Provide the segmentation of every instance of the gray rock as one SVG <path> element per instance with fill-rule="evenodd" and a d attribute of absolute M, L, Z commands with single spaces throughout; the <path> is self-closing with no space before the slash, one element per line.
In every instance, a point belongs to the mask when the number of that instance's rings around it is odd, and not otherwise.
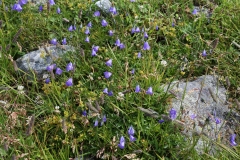
<path fill-rule="evenodd" d="M 47 0 L 33 0 L 29 1 L 32 2 L 32 3 L 37 5 L 44 4 L 45 4 L 49 1 Z M 55 3 L 56 3 L 56 2 L 55 1 Z"/>
<path fill-rule="evenodd" d="M 227 132 L 234 127 L 227 124 L 226 113 L 230 112 L 226 103 L 226 89 L 222 86 L 220 86 L 216 76 L 208 75 L 199 77 L 195 80 L 190 82 L 176 81 L 170 84 L 168 91 L 172 93 L 176 98 L 172 99 L 171 105 L 172 106 L 168 109 L 173 108 L 177 111 L 177 119 L 183 122 L 184 128 L 182 132 L 183 134 L 188 136 L 193 141 L 195 135 L 200 135 L 199 139 L 195 146 L 196 151 L 199 153 L 203 152 L 205 146 L 211 147 L 211 152 L 214 152 L 214 147 L 211 146 L 209 142 L 219 139 L 226 140 L 222 143 L 229 144 L 229 134 L 231 133 Z M 166 91 L 169 86 L 165 85 L 161 87 Z M 217 117 L 221 122 L 218 124 L 215 122 Z"/>
<path fill-rule="evenodd" d="M 69 51 L 74 51 L 74 49 L 72 46 L 64 45 L 63 45 L 58 47 L 56 46 L 45 47 L 46 49 L 46 51 L 43 47 L 36 51 L 33 51 L 16 60 L 17 67 L 24 72 L 28 73 L 28 78 L 30 79 L 34 78 L 31 76 L 35 76 L 32 74 L 35 73 L 36 77 L 40 79 L 42 78 L 44 73 L 46 72 L 46 67 L 50 65 L 57 59 Z M 21 70 L 20 73 L 22 73 Z"/>
<path fill-rule="evenodd" d="M 108 0 L 99 0 L 101 1 L 97 1 L 95 4 L 103 11 L 108 13 L 111 6 L 111 2 Z"/>

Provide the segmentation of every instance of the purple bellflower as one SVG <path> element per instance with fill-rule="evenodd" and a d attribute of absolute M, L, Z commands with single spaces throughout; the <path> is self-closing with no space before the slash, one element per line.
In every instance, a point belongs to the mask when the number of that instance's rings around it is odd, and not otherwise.
<path fill-rule="evenodd" d="M 139 93 L 140 91 L 141 90 L 139 85 L 137 85 L 135 89 L 135 93 Z"/>
<path fill-rule="evenodd" d="M 114 32 L 111 30 L 109 30 L 108 34 L 109 32 L 109 36 L 113 36 Z"/>
<path fill-rule="evenodd" d="M 119 47 L 120 49 L 124 49 L 125 47 L 125 46 L 122 42 Z"/>
<path fill-rule="evenodd" d="M 82 110 L 82 115 L 86 117 L 87 115 L 87 111 L 85 109 L 83 112 Z"/>
<path fill-rule="evenodd" d="M 90 34 L 90 32 L 89 27 L 86 27 L 85 34 L 88 34 L 86 35 Z"/>
<path fill-rule="evenodd" d="M 62 45 L 66 45 L 67 43 L 67 41 L 65 37 L 62 41 Z"/>
<path fill-rule="evenodd" d="M 205 49 L 202 53 L 202 56 L 205 57 L 207 56 L 206 50 Z"/>
<path fill-rule="evenodd" d="M 57 45 L 57 39 L 55 38 L 51 40 L 50 43 L 50 44 Z"/>
<path fill-rule="evenodd" d="M 97 127 L 98 125 L 98 120 L 95 120 L 94 125 L 94 127 Z"/>
<path fill-rule="evenodd" d="M 109 59 L 105 64 L 110 67 L 112 67 L 112 59 Z"/>
<path fill-rule="evenodd" d="M 103 93 L 108 94 L 108 88 L 105 88 L 103 91 Z"/>
<path fill-rule="evenodd" d="M 93 15 L 95 17 L 99 17 L 100 15 L 100 11 L 95 11 Z"/>
<path fill-rule="evenodd" d="M 131 30 L 131 34 L 134 34 L 136 30 L 134 26 Z"/>
<path fill-rule="evenodd" d="M 44 6 L 40 5 L 38 10 L 40 11 L 38 12 L 42 12 L 43 11 L 43 7 Z"/>
<path fill-rule="evenodd" d="M 74 28 L 72 24 L 68 29 L 69 32 L 70 30 L 70 32 L 74 31 Z"/>
<path fill-rule="evenodd" d="M 112 73 L 107 71 L 105 73 L 104 71 L 104 76 L 107 80 L 108 79 L 112 76 Z"/>
<path fill-rule="evenodd" d="M 160 124 L 164 122 L 164 120 L 162 119 L 158 121 Z"/>
<path fill-rule="evenodd" d="M 177 115 L 176 113 L 178 112 L 173 108 L 169 111 L 169 116 L 172 120 L 176 119 Z"/>
<path fill-rule="evenodd" d="M 115 7 L 110 7 L 109 12 L 113 14 L 114 15 L 118 14 L 117 13 L 117 11 Z"/>
<path fill-rule="evenodd" d="M 28 0 L 19 0 L 18 3 L 22 6 L 26 4 L 27 4 Z"/>
<path fill-rule="evenodd" d="M 97 56 L 96 51 L 93 49 L 92 48 L 92 52 L 91 55 L 94 56 L 92 57 Z"/>
<path fill-rule="evenodd" d="M 134 135 L 135 133 L 135 131 L 133 127 L 131 125 L 128 130 L 128 134 L 130 135 Z"/>
<path fill-rule="evenodd" d="M 58 13 L 56 14 L 60 14 L 61 12 L 60 8 L 58 7 L 56 12 Z"/>
<path fill-rule="evenodd" d="M 105 27 L 109 24 L 107 22 L 104 18 L 101 22 L 102 26 Z"/>
<path fill-rule="evenodd" d="M 45 81 L 46 84 L 49 84 L 50 82 L 50 78 L 47 78 Z"/>
<path fill-rule="evenodd" d="M 99 46 L 95 46 L 93 45 L 92 49 L 96 52 L 99 50 Z"/>
<path fill-rule="evenodd" d="M 87 25 L 87 27 L 92 28 L 92 22 L 90 21 Z"/>
<path fill-rule="evenodd" d="M 198 11 L 195 7 L 194 10 L 192 12 L 193 15 L 197 15 L 198 13 Z"/>
<path fill-rule="evenodd" d="M 132 69 L 130 73 L 133 75 L 134 73 L 135 75 L 135 69 Z"/>
<path fill-rule="evenodd" d="M 56 68 L 55 74 L 56 73 L 57 75 L 61 75 L 63 71 L 59 68 Z"/>
<path fill-rule="evenodd" d="M 17 3 L 13 5 L 12 10 L 14 10 L 20 12 L 22 11 L 22 8 L 20 4 Z"/>
<path fill-rule="evenodd" d="M 135 30 L 135 33 L 139 33 L 140 32 L 140 28 L 138 26 Z"/>
<path fill-rule="evenodd" d="M 141 52 L 139 52 L 137 56 L 139 58 L 141 58 Z"/>
<path fill-rule="evenodd" d="M 51 5 L 55 5 L 55 4 L 54 0 L 49 0 L 49 4 Z"/>
<path fill-rule="evenodd" d="M 90 42 L 90 38 L 88 36 L 85 38 L 85 42 L 89 43 Z"/>
<path fill-rule="evenodd" d="M 132 135 L 128 136 L 130 137 L 130 141 L 132 142 L 136 141 L 136 138 Z"/>
<path fill-rule="evenodd" d="M 115 45 L 119 47 L 121 43 L 119 39 L 117 39 L 115 43 Z"/>
<path fill-rule="evenodd" d="M 157 25 L 155 29 L 156 29 L 157 32 L 159 29 L 159 27 Z"/>
<path fill-rule="evenodd" d="M 109 91 L 107 95 L 109 96 L 113 96 L 113 91 Z"/>
<path fill-rule="evenodd" d="M 153 95 L 153 92 L 152 87 L 149 87 L 147 91 L 146 90 L 146 94 L 151 95 Z"/>
<path fill-rule="evenodd" d="M 54 70 L 56 66 L 56 64 L 52 64 L 52 65 L 47 66 L 46 70 L 49 72 L 50 72 Z"/>
<path fill-rule="evenodd" d="M 145 43 L 144 41 L 143 50 L 150 50 L 150 47 L 147 41 Z"/>
<path fill-rule="evenodd" d="M 221 123 L 221 119 L 220 119 L 216 117 L 215 120 L 216 124 L 220 124 Z"/>
<path fill-rule="evenodd" d="M 120 149 L 124 149 L 125 145 L 125 138 L 122 136 L 121 135 L 120 141 L 118 145 L 118 146 Z"/>
<path fill-rule="evenodd" d="M 66 71 L 68 71 L 68 72 L 73 70 L 74 68 L 73 64 L 71 62 L 69 63 L 68 63 L 66 67 Z"/>
<path fill-rule="evenodd" d="M 147 40 L 148 36 L 147 32 L 144 32 L 144 38 L 146 38 Z"/>
<path fill-rule="evenodd" d="M 69 87 L 73 85 L 73 80 L 74 79 L 70 78 L 66 81 L 65 85 L 66 83 L 66 87 L 67 85 Z"/>
<path fill-rule="evenodd" d="M 230 137 L 230 142 L 231 146 L 236 146 L 238 144 L 235 142 L 236 134 L 232 134 Z"/>

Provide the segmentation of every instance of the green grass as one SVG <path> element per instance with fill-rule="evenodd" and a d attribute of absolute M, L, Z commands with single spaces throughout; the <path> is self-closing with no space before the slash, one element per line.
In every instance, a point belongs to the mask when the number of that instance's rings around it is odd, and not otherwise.
<path fill-rule="evenodd" d="M 0 100 L 7 102 L 6 106 L 0 103 L 0 138 L 1 142 L 0 153 L 1 159 L 10 159 L 15 156 L 21 159 L 25 158 L 32 159 L 66 159 L 84 156 L 85 157 L 105 156 L 109 158 L 115 157 L 119 159 L 136 154 L 136 158 L 151 159 L 240 159 L 239 146 L 234 148 L 217 142 L 219 153 L 210 156 L 207 147 L 205 153 L 200 155 L 193 149 L 194 145 L 185 137 L 181 133 L 172 122 L 157 123 L 159 119 L 145 116 L 137 107 L 150 108 L 160 114 L 167 114 L 170 108 L 169 103 L 171 96 L 161 91 L 160 86 L 174 80 L 188 78 L 208 74 L 217 74 L 223 84 L 226 84 L 225 80 L 228 76 L 231 85 L 228 89 L 229 101 L 239 98 L 240 77 L 239 48 L 232 44 L 233 41 L 240 43 L 240 1 L 217 0 L 213 2 L 205 0 L 199 1 L 202 6 L 212 9 L 212 15 L 208 20 L 204 14 L 195 16 L 191 14 L 195 1 L 187 0 L 170 1 L 166 0 L 152 0 L 146 1 L 142 0 L 132 3 L 128 0 L 114 0 L 114 5 L 117 9 L 118 14 L 114 16 L 102 13 L 101 17 L 93 17 L 93 13 L 99 9 L 89 0 L 77 0 L 73 1 L 59 0 L 48 10 L 45 4 L 43 12 L 38 12 L 38 7 L 28 3 L 21 12 L 12 11 L 10 6 L 16 2 L 12 0 L 2 0 L 0 12 L 0 19 L 2 23 L 0 28 L 1 54 L 0 62 L 1 66 L 0 73 Z M 35 80 L 29 82 L 26 77 L 16 73 L 8 56 L 12 56 L 14 60 L 31 51 L 35 50 L 49 42 L 52 38 L 57 38 L 59 44 L 63 38 L 67 38 L 67 44 L 75 47 L 76 51 L 69 53 L 56 62 L 57 66 L 64 70 L 63 74 L 59 76 L 49 84 Z M 133 26 L 143 28 L 147 31 L 149 38 L 144 40 L 142 32 L 131 35 L 131 30 Z M 133 142 L 129 142 L 127 130 L 131 125 L 134 127 L 137 140 Z M 30 127 L 31 135 L 25 135 L 28 129 L 27 118 L 33 114 L 35 118 L 34 127 Z M 91 21 L 93 26 L 90 30 L 90 43 L 85 42 L 85 26 Z M 90 101 L 94 107 L 98 101 L 101 109 L 98 114 L 89 111 L 87 105 Z M 94 127 L 95 119 L 100 122 L 103 115 L 107 115 L 107 122 L 100 127 Z M 124 150 L 118 147 L 120 136 L 125 136 L 126 142 Z M 91 56 L 92 44 L 100 47 L 96 57 Z M 66 72 L 65 67 L 71 61 L 75 66 L 74 72 Z M 117 38 L 125 44 L 125 48 L 121 50 L 114 45 Z M 105 87 L 114 92 L 113 96 L 103 96 L 102 92 Z M 74 85 L 70 87 L 65 87 L 65 81 L 72 76 Z M 143 42 L 147 41 L 152 48 L 148 51 L 142 50 Z M 219 42 L 210 55 L 209 52 L 212 47 L 211 42 L 218 38 Z M 107 81 L 102 74 L 106 71 L 112 72 L 111 78 Z M 68 32 L 68 26 L 76 24 L 77 30 L 72 32 Z M 113 59 L 113 67 L 107 67 L 104 63 L 109 59 Z M 145 93 L 150 85 L 155 93 L 151 96 Z M 17 89 L 18 85 L 23 85 L 25 93 L 21 95 Z M 122 101 L 118 99 L 118 93 L 127 91 Z M 108 23 L 108 27 L 102 27 L 100 21 L 104 18 Z M 141 93 L 134 93 L 136 84 L 141 86 Z M 208 57 L 200 56 L 204 49 L 207 51 Z M 114 30 L 114 34 L 111 38 L 108 34 L 108 30 Z M 88 117 L 82 116 L 82 110 L 87 110 Z M 237 142 L 239 142 L 239 128 L 236 128 Z M 142 52 L 142 58 L 137 58 L 137 52 Z M 161 64 L 162 59 L 168 63 L 166 67 Z M 55 112 L 56 105 L 60 107 L 60 113 Z M 58 6 L 61 10 L 61 14 L 55 13 Z M 135 75 L 131 74 L 131 69 L 135 69 Z M 63 18 L 69 19 L 66 23 Z M 174 22 L 176 27 L 171 27 Z M 183 60 L 188 59 L 188 64 Z M 155 29 L 158 24 L 159 30 Z M 82 55 L 81 50 L 86 54 Z M 234 102 L 232 107 L 236 107 Z"/>

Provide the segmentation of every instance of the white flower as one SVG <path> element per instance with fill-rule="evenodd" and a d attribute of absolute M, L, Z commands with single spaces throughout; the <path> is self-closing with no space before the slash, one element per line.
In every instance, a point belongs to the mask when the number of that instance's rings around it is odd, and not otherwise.
<path fill-rule="evenodd" d="M 43 74 L 43 79 L 47 79 L 49 76 L 48 74 Z"/>
<path fill-rule="evenodd" d="M 20 85 L 19 84 L 17 88 L 20 92 L 21 91 L 24 89 L 24 86 Z"/>
<path fill-rule="evenodd" d="M 165 66 L 163 67 L 167 66 L 167 62 L 164 60 L 162 60 L 161 63 L 161 65 Z"/>

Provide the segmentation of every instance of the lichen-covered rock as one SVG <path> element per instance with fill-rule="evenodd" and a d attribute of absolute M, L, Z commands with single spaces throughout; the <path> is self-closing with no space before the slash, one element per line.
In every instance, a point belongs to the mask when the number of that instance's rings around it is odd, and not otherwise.
<path fill-rule="evenodd" d="M 207 137 L 209 141 L 216 141 L 217 139 L 221 139 L 226 141 L 222 143 L 228 143 L 229 135 L 228 131 L 234 128 L 234 126 L 227 125 L 226 113 L 229 113 L 230 111 L 226 102 L 226 89 L 218 83 L 217 77 L 209 75 L 199 77 L 195 80 L 190 82 L 178 81 L 171 83 L 168 91 L 173 94 L 177 98 L 173 98 L 170 105 L 170 108 L 174 108 L 177 112 L 178 120 L 180 120 L 184 126 L 183 127 L 182 133 L 192 138 L 196 135 L 199 135 L 200 137 L 195 147 L 195 148 L 199 153 L 203 152 L 204 146 L 209 146 L 208 141 L 202 139 L 203 136 Z M 162 86 L 165 91 L 167 91 L 168 85 Z"/>
<path fill-rule="evenodd" d="M 100 0 L 95 3 L 102 11 L 103 11 L 108 13 L 110 9 L 111 5 L 111 2 L 108 0 Z"/>
<path fill-rule="evenodd" d="M 47 66 L 51 65 L 54 61 L 64 54 L 69 51 L 74 51 L 74 48 L 71 46 L 65 45 L 63 45 L 58 47 L 56 46 L 45 47 L 38 49 L 40 50 L 33 51 L 16 60 L 17 67 L 24 72 L 28 74 L 28 78 L 32 79 L 34 75 L 32 74 L 35 73 L 36 77 L 41 79 L 43 75 L 46 71 Z M 19 73 L 22 73 L 20 70 Z"/>

